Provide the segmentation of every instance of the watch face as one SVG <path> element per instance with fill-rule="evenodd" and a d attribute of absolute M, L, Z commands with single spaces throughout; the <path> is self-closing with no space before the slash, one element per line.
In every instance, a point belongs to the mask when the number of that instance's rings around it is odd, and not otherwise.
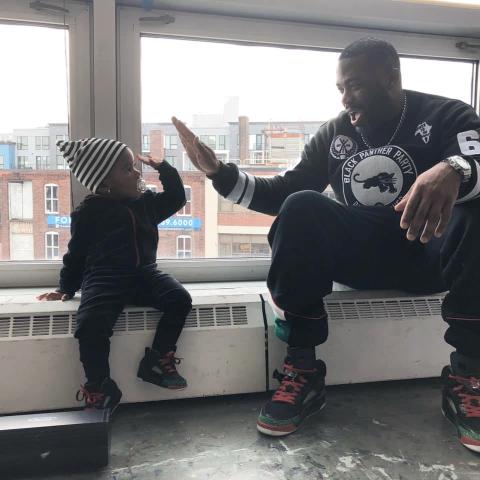
<path fill-rule="evenodd" d="M 468 161 L 467 160 L 463 158 L 458 156 L 459 157 L 454 157 L 454 161 L 463 169 L 466 170 L 470 169 L 470 165 Z"/>

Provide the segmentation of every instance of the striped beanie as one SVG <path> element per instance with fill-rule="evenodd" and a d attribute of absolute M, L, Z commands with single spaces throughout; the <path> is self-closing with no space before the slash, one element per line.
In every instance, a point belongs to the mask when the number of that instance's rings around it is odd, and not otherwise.
<path fill-rule="evenodd" d="M 67 141 L 59 140 L 56 143 L 69 165 L 71 171 L 80 183 L 92 192 L 95 193 L 105 177 L 108 175 L 122 151 L 128 147 L 125 144 L 116 140 L 97 138 L 88 138 L 74 141 Z"/>

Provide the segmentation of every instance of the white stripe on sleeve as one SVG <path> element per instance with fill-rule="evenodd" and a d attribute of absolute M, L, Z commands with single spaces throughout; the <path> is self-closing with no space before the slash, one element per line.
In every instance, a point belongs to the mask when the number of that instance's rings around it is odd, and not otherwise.
<path fill-rule="evenodd" d="M 255 189 L 255 179 L 252 175 L 246 174 L 247 182 L 248 182 L 246 190 L 242 200 L 240 203 L 240 205 L 246 208 L 248 208 L 253 198 L 254 193 Z"/>
<path fill-rule="evenodd" d="M 234 203 L 237 203 L 241 197 L 242 194 L 244 190 L 247 176 L 243 171 L 239 171 L 239 175 L 236 183 L 234 187 L 231 192 L 230 192 L 226 198 L 228 200 Z"/>
<path fill-rule="evenodd" d="M 471 200 L 479 196 L 480 192 L 480 163 L 476 160 L 475 159 L 473 163 L 476 170 L 477 175 L 477 179 L 476 183 L 473 187 L 469 193 L 467 193 L 464 197 L 460 198 L 456 201 L 456 204 L 463 203 L 467 201 Z"/>

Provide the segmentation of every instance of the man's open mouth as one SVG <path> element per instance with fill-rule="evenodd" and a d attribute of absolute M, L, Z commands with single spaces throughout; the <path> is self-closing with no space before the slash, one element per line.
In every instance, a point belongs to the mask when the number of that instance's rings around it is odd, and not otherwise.
<path fill-rule="evenodd" d="M 350 119 L 351 123 L 353 126 L 357 126 L 360 122 L 362 117 L 362 113 L 361 111 L 353 110 L 349 110 L 348 112 Z"/>

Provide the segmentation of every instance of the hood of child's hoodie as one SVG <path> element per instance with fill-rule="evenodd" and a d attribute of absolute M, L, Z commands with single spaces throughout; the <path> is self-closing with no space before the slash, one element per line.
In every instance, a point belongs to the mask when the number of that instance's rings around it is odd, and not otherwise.
<path fill-rule="evenodd" d="M 83 203 L 85 207 L 92 208 L 105 208 L 114 205 L 128 205 L 132 203 L 135 199 L 130 198 L 120 199 L 115 198 L 104 195 L 93 194 L 89 194 L 84 198 Z"/>

